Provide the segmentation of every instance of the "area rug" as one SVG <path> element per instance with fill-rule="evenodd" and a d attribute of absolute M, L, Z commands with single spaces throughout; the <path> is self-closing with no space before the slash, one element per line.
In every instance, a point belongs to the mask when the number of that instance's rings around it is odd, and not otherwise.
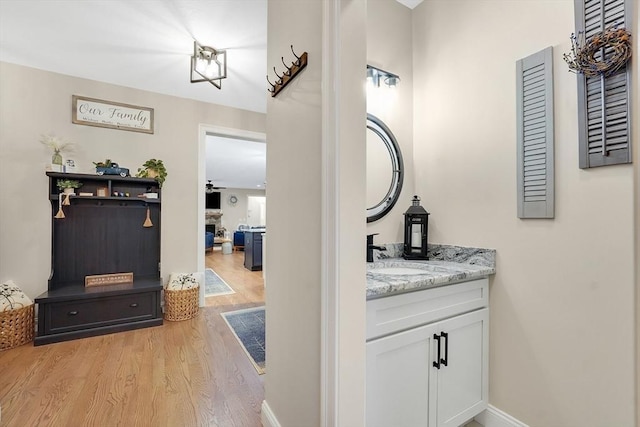
<path fill-rule="evenodd" d="M 245 352 L 249 357 L 257 371 L 261 375 L 265 373 L 265 307 L 261 306 L 231 312 L 221 313 L 224 319 L 242 346 Z"/>
<path fill-rule="evenodd" d="M 236 293 L 217 273 L 216 273 L 211 269 L 207 268 L 205 271 L 205 297 L 224 295 Z"/>

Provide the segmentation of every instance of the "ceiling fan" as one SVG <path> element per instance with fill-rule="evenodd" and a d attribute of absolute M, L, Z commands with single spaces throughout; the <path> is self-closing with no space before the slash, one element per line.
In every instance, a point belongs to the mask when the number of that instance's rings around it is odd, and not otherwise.
<path fill-rule="evenodd" d="M 212 193 L 216 190 L 222 189 L 226 189 L 226 187 L 217 187 L 213 185 L 211 180 L 208 180 L 207 184 L 205 186 L 205 192 L 208 193 Z"/>

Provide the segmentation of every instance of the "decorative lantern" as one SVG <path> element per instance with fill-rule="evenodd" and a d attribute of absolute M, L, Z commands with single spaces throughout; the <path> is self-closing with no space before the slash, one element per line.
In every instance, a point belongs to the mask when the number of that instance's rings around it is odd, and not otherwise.
<path fill-rule="evenodd" d="M 404 213 L 405 217 L 404 226 L 404 245 L 403 258 L 411 260 L 428 260 L 427 249 L 428 221 L 429 214 L 420 204 L 420 199 L 416 194 L 412 200 L 412 206 Z"/>

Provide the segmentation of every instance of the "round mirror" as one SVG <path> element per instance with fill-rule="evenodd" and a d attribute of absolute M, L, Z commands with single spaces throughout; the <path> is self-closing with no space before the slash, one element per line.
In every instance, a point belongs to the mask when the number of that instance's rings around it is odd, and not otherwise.
<path fill-rule="evenodd" d="M 367 207 L 367 223 L 375 221 L 385 216 L 393 207 L 399 198 L 403 183 L 403 162 L 400 148 L 393 134 L 383 122 L 375 116 L 368 114 L 367 119 Z"/>

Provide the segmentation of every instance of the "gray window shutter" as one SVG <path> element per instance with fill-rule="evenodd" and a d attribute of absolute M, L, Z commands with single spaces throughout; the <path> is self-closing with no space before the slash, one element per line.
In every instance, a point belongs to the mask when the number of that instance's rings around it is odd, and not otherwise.
<path fill-rule="evenodd" d="M 554 157 L 553 98 L 553 51 L 551 46 L 516 62 L 517 74 L 517 174 L 518 218 L 554 218 Z"/>
<path fill-rule="evenodd" d="M 585 77 L 582 73 L 578 75 L 579 168 L 587 168 L 631 162 L 630 126 L 631 68 L 628 63 L 626 68 L 609 77 Z M 583 32 L 587 40 L 597 33 L 614 25 L 631 30 L 631 0 L 575 0 L 576 34 Z"/>

